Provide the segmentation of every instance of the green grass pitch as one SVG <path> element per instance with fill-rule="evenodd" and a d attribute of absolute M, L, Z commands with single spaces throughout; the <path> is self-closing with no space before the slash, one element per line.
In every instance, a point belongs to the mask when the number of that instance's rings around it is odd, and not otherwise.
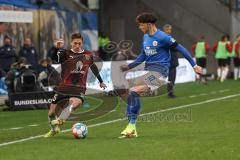
<path fill-rule="evenodd" d="M 182 159 L 197 160 L 201 159 L 212 160 L 240 159 L 240 120 L 240 81 L 229 81 L 222 83 L 214 81 L 210 82 L 206 85 L 194 83 L 178 84 L 175 89 L 177 99 L 168 99 L 166 95 L 162 95 L 157 97 L 145 97 L 142 101 L 142 108 L 141 113 L 146 115 L 140 116 L 137 126 L 139 137 L 130 139 L 118 139 L 119 134 L 126 124 L 127 121 L 120 119 L 124 117 L 125 105 L 123 101 L 119 100 L 116 108 L 111 112 L 98 118 L 84 122 L 89 126 L 89 133 L 87 138 L 82 140 L 73 139 L 69 128 L 77 121 L 68 121 L 61 129 L 65 131 L 54 137 L 46 139 L 40 136 L 48 131 L 47 110 L 17 111 L 19 112 L 5 111 L 0 107 L 0 160 L 52 160 L 81 159 L 96 160 L 94 159 L 115 160 L 130 159 L 134 160 L 145 159 L 150 159 L 154 160 L 159 159 L 178 160 Z M 79 109 L 78 112 L 85 112 L 93 107 L 95 109 L 100 102 L 96 99 L 88 98 L 87 102 L 92 107 Z"/>

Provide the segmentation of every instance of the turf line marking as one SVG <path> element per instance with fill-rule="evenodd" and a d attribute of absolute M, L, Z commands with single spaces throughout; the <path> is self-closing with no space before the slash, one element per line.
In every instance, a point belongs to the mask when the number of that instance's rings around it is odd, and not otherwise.
<path fill-rule="evenodd" d="M 236 94 L 223 97 L 211 99 L 200 102 L 184 105 L 179 106 L 166 109 L 155 111 L 147 113 L 141 114 L 140 117 L 143 116 L 159 113 L 164 112 L 180 109 L 203 104 L 214 102 L 231 98 L 240 96 L 240 93 Z M 34 136 L 27 138 L 22 139 L 14 141 L 2 143 L 1 142 L 0 147 L 6 146 L 12 144 L 23 142 L 39 138 L 43 137 L 43 135 L 37 135 L 39 136 Z M 127 119 L 125 118 L 120 118 L 118 119 L 117 119 L 100 123 L 94 124 L 87 126 L 90 128 L 98 126 L 100 126 L 117 122 L 119 122 Z M 70 131 L 72 129 L 67 129 L 62 131 L 63 133 L 66 132 Z"/>
<path fill-rule="evenodd" d="M 220 90 L 219 92 L 221 93 L 231 91 L 228 89 L 224 89 L 226 90 Z"/>
<path fill-rule="evenodd" d="M 204 96 L 209 95 L 205 93 L 201 93 L 203 94 L 199 94 L 199 96 Z"/>
<path fill-rule="evenodd" d="M 16 127 L 4 129 L 0 129 L 1 130 L 7 131 L 10 130 L 16 130 L 23 129 L 27 127 L 35 127 L 41 125 L 39 124 L 30 124 L 32 125 L 28 125 L 23 127 Z"/>
<path fill-rule="evenodd" d="M 15 127 L 13 128 L 8 129 L 10 130 L 18 130 L 23 128 L 25 127 Z"/>
<path fill-rule="evenodd" d="M 215 90 L 214 92 L 210 92 L 210 94 L 216 94 L 217 92 Z"/>
<path fill-rule="evenodd" d="M 35 127 L 41 125 L 39 124 L 32 124 L 27 126 L 31 127 Z"/>
<path fill-rule="evenodd" d="M 197 97 L 197 95 L 191 95 L 193 96 L 188 96 L 191 98 Z"/>

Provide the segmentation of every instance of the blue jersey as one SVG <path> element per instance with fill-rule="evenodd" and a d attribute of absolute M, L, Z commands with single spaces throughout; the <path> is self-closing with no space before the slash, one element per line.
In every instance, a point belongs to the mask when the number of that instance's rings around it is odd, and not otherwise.
<path fill-rule="evenodd" d="M 171 54 L 170 53 L 170 49 L 174 48 L 178 51 L 182 53 L 185 58 L 190 62 L 192 66 L 195 66 L 196 64 L 193 60 L 190 53 L 182 46 L 176 43 L 175 39 L 173 38 L 169 35 L 163 32 L 158 29 L 154 34 L 150 36 L 149 34 L 144 34 L 143 39 L 142 47 L 140 55 L 137 57 L 135 61 L 129 64 L 129 68 L 132 68 L 136 66 L 145 61 L 145 70 L 152 71 L 160 72 L 163 76 L 167 77 L 168 76 L 168 72 L 170 65 Z"/>

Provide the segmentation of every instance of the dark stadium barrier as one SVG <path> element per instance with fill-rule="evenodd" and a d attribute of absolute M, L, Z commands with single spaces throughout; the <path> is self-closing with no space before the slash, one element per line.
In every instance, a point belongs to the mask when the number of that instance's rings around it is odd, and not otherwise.
<path fill-rule="evenodd" d="M 9 96 L 10 104 L 10 109 L 13 110 L 18 110 L 35 109 L 44 109 L 48 108 L 48 107 L 52 101 L 52 100 L 54 93 L 55 92 L 26 92 L 24 93 L 14 93 Z"/>

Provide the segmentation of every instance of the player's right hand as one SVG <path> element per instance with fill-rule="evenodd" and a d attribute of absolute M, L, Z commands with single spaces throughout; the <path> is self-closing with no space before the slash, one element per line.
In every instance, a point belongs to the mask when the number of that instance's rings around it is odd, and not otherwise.
<path fill-rule="evenodd" d="M 121 71 L 124 71 L 122 72 L 129 70 L 129 68 L 127 64 L 120 66 Z"/>
<path fill-rule="evenodd" d="M 102 82 L 101 84 L 100 82 L 100 88 L 103 88 L 105 90 L 107 88 L 106 84 Z"/>
<path fill-rule="evenodd" d="M 201 67 L 197 65 L 193 67 L 195 68 L 194 69 L 195 73 L 200 74 L 202 74 L 202 67 Z"/>

